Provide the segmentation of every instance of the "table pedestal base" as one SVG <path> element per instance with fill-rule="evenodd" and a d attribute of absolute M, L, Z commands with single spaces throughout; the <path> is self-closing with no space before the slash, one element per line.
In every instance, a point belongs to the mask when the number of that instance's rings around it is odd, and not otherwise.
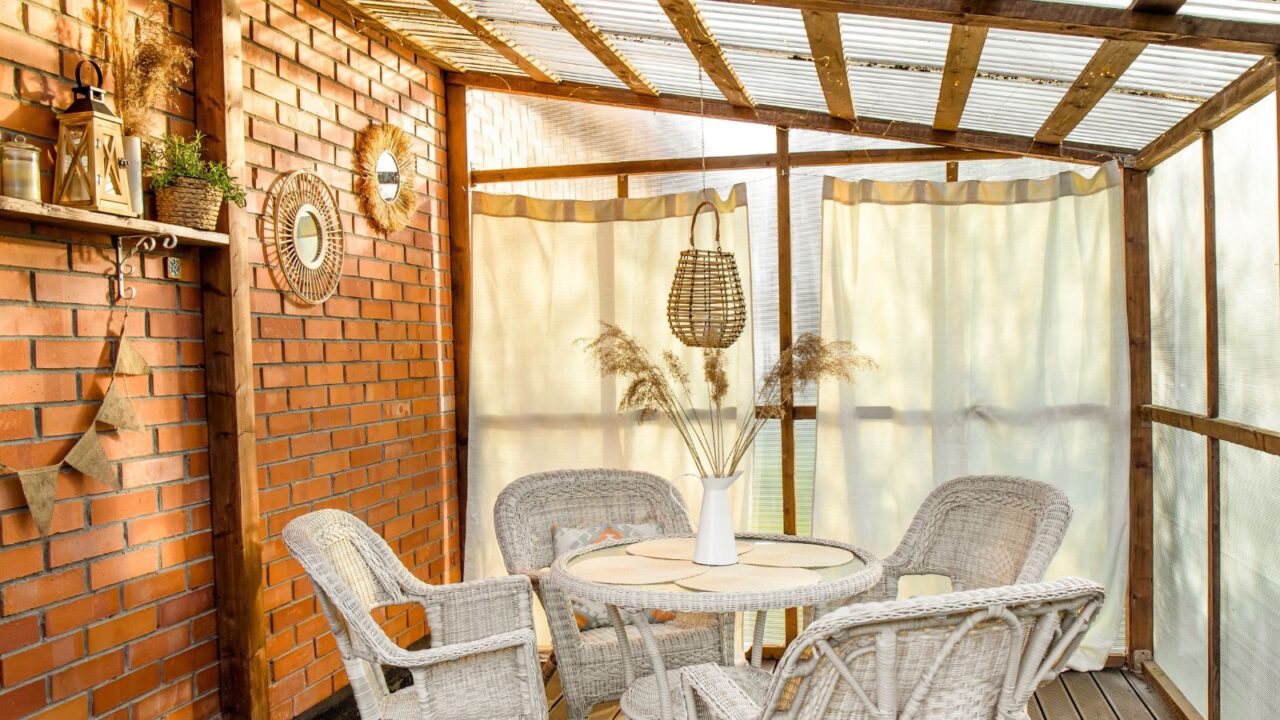
<path fill-rule="evenodd" d="M 620 699 L 620 706 L 628 720 L 663 720 L 656 676 L 651 675 L 636 680 Z M 743 689 L 747 695 L 758 703 L 763 704 L 768 688 L 771 674 L 763 669 L 749 667 L 732 667 L 724 669 L 731 679 Z M 688 720 L 679 670 L 669 670 L 666 674 L 674 720 Z"/>

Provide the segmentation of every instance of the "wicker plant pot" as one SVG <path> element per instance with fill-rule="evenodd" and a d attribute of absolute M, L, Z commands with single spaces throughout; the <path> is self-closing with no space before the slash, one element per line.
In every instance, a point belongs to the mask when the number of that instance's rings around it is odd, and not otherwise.
<path fill-rule="evenodd" d="M 223 193 L 206 181 L 192 178 L 176 178 L 174 184 L 156 191 L 157 219 L 161 222 L 181 225 L 202 230 L 213 230 L 216 226 L 223 199 Z"/>

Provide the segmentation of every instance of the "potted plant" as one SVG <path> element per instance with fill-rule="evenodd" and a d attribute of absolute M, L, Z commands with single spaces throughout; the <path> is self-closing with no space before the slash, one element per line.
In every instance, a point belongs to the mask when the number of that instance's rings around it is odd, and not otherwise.
<path fill-rule="evenodd" d="M 143 213 L 142 140 L 159 121 L 157 109 L 166 106 L 172 89 L 183 84 L 190 74 L 194 53 L 191 48 L 175 40 L 164 21 L 165 6 L 155 0 L 151 0 L 143 15 L 132 21 L 128 8 L 129 0 L 106 0 L 97 9 L 99 24 L 103 26 L 103 53 L 113 78 L 116 109 L 122 121 L 125 158 L 132 209 L 141 217 Z"/>
<path fill-rule="evenodd" d="M 586 350 L 604 376 L 620 377 L 627 384 L 618 405 L 618 412 L 638 411 L 642 421 L 665 415 L 678 431 L 702 480 L 704 492 L 693 561 L 706 565 L 728 565 L 738 562 L 727 492 L 742 473 L 736 469 L 769 419 L 781 419 L 784 403 L 791 403 L 795 392 L 826 377 L 852 381 L 855 372 L 877 367 L 873 359 L 857 353 L 849 342 L 827 342 L 811 332 L 800 335 L 765 375 L 755 395 L 755 408 L 742 414 L 733 438 L 723 430 L 727 420 L 722 403 L 730 391 L 726 356 L 720 349 L 705 349 L 702 371 L 711 411 L 699 413 L 694 404 L 689 372 L 676 354 L 667 350 L 656 361 L 638 341 L 618 327 L 605 323 L 603 333 L 586 343 Z"/>
<path fill-rule="evenodd" d="M 214 230 L 223 201 L 232 202 L 241 208 L 246 205 L 245 189 L 230 175 L 224 163 L 205 161 L 201 156 L 202 133 L 197 132 L 193 139 L 167 134 L 160 140 L 149 145 L 146 167 L 151 177 L 151 188 L 156 191 L 157 219 L 162 222 L 178 224 L 204 230 Z"/>

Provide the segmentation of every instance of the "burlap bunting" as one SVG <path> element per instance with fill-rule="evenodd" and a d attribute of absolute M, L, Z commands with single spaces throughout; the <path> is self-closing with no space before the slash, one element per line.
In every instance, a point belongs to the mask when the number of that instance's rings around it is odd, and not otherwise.
<path fill-rule="evenodd" d="M 127 338 L 121 338 L 114 371 L 115 375 L 137 376 L 150 374 L 151 368 L 142 356 Z"/>
<path fill-rule="evenodd" d="M 117 489 L 122 488 L 118 474 L 110 463 L 101 444 L 97 431 L 91 428 L 80 439 L 65 458 L 64 462 L 84 474 Z"/>
<path fill-rule="evenodd" d="M 79 439 L 63 460 L 53 465 L 19 471 L 0 462 L 0 475 L 16 473 L 19 477 L 23 492 L 34 521 L 41 534 L 48 536 L 56 495 L 56 482 L 63 463 L 118 490 L 121 486 L 119 476 L 107 457 L 96 428 L 97 422 L 119 430 L 142 431 L 146 429 L 122 383 L 115 382 L 116 377 L 147 375 L 151 373 L 150 366 L 128 339 L 121 337 L 110 384 L 92 425 Z"/>
<path fill-rule="evenodd" d="M 54 465 L 26 470 L 18 471 L 24 495 L 36 526 L 42 535 L 47 535 L 51 523 L 56 492 L 56 483 L 62 463 Z"/>

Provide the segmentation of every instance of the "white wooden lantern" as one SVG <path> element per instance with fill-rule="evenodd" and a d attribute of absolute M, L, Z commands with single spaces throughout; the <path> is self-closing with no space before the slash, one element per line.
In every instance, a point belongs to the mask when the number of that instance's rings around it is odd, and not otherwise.
<path fill-rule="evenodd" d="M 61 205 L 132 217 L 137 215 L 132 208 L 123 140 L 122 122 L 105 103 L 100 66 L 91 61 L 81 61 L 76 68 L 77 85 L 73 90 L 75 100 L 59 117 L 59 129 L 53 202 Z M 97 73 L 97 85 L 87 85 L 80 76 L 86 63 Z"/>

